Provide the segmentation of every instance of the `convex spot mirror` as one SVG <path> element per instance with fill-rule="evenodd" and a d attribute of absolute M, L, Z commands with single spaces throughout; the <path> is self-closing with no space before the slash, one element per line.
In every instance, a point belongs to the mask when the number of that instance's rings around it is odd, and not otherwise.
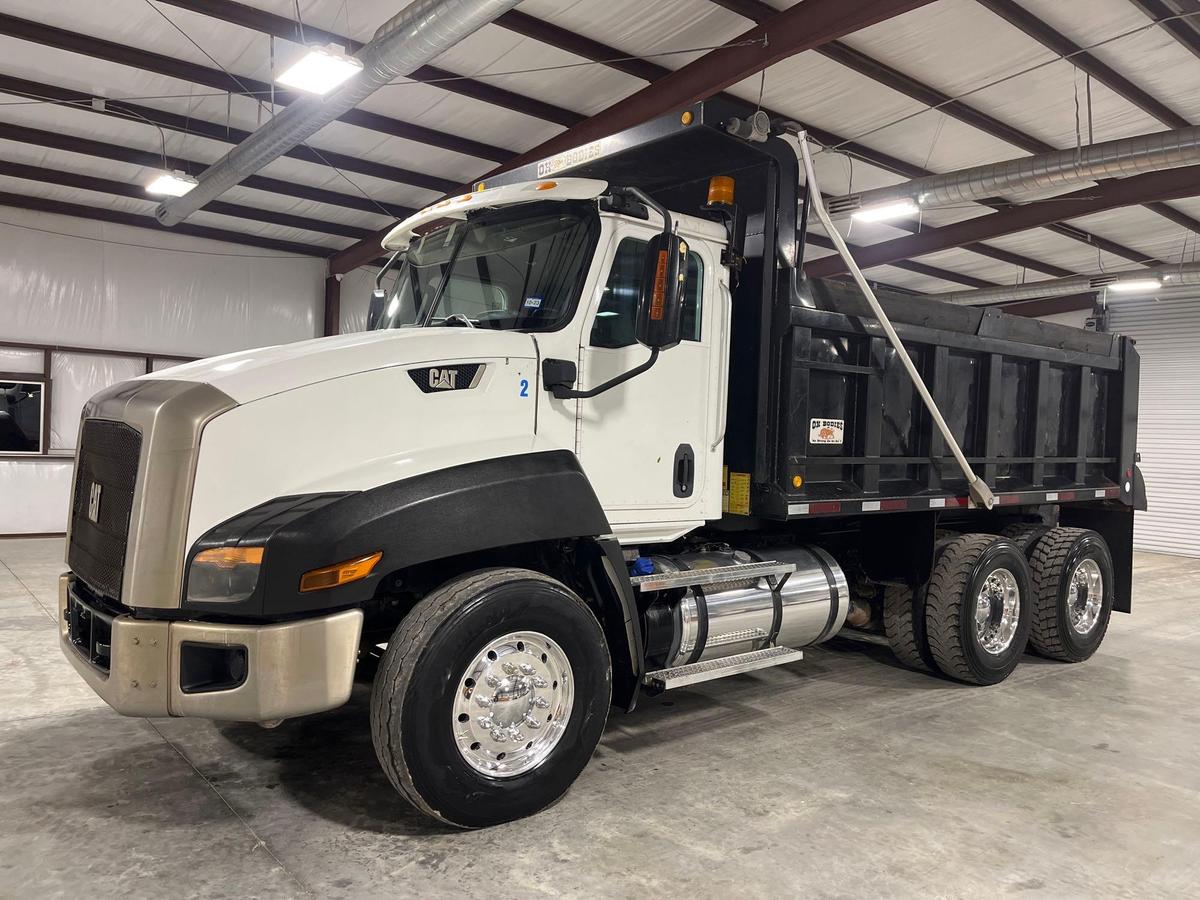
<path fill-rule="evenodd" d="M 649 240 L 645 259 L 636 320 L 636 338 L 639 343 L 651 349 L 666 350 L 680 343 L 684 297 L 686 293 L 687 243 L 674 233 L 659 233 Z"/>

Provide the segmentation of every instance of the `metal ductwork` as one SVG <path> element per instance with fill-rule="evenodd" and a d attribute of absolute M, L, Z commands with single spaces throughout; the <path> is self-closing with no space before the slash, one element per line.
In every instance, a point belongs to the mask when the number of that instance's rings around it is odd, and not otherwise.
<path fill-rule="evenodd" d="M 519 4 L 520 0 L 416 0 L 378 29 L 371 41 L 354 56 L 363 63 L 363 70 L 345 85 L 326 96 L 307 95 L 297 99 L 199 176 L 198 185 L 183 196 L 165 200 L 155 211 L 156 218 L 164 225 L 175 225 L 292 148 L 304 142 L 317 131 L 356 106 L 381 87 L 427 63 L 469 35 Z"/>
<path fill-rule="evenodd" d="M 922 207 L 936 207 L 1013 194 L 1073 187 L 1085 182 L 1125 177 L 1200 163 L 1200 126 L 1144 135 L 980 166 L 912 180 L 901 184 L 838 197 L 828 202 L 829 211 L 836 215 L 850 214 L 860 209 L 908 201 Z"/>
<path fill-rule="evenodd" d="M 1086 275 L 1072 276 L 1017 285 L 926 295 L 931 299 L 963 305 L 986 305 L 1102 291 L 1123 284 L 1135 287 L 1138 282 L 1156 281 L 1163 289 L 1200 284 L 1200 262 L 1177 265 L 1118 272 L 1091 276 Z"/>

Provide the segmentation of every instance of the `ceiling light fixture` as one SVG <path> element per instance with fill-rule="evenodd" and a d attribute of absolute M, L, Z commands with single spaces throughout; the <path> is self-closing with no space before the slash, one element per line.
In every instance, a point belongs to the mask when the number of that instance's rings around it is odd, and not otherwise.
<path fill-rule="evenodd" d="M 346 54 L 344 48 L 333 43 L 326 46 L 310 46 L 304 56 L 275 78 L 278 84 L 311 93 L 325 95 L 362 71 L 363 63 L 355 57 Z"/>
<path fill-rule="evenodd" d="M 915 214 L 919 212 L 917 204 L 910 200 L 901 201 L 862 208 L 852 213 L 852 218 L 865 222 L 879 222 Z"/>
<path fill-rule="evenodd" d="M 1162 286 L 1162 282 L 1156 278 L 1148 278 L 1144 279 L 1139 279 L 1119 280 L 1112 283 L 1108 286 L 1111 290 L 1122 293 L 1145 293 L 1159 290 Z"/>
<path fill-rule="evenodd" d="M 147 194 L 176 197 L 182 196 L 192 190 L 198 183 L 197 179 L 179 170 L 172 172 L 159 172 L 146 188 Z"/>

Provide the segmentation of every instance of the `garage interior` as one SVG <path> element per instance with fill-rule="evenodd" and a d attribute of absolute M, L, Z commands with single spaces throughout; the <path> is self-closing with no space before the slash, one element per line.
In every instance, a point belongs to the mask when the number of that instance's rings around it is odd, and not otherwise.
<path fill-rule="evenodd" d="M 1192 0 L 620 0 L 522 0 L 307 136 L 170 223 L 148 186 L 163 178 L 206 191 L 205 171 L 306 96 L 279 80 L 314 45 L 356 54 L 410 4 L 403 0 L 113 0 L 105 4 L 0 2 L 0 378 L 17 430 L 0 436 L 0 894 L 8 896 L 473 896 L 514 892 L 569 896 L 975 895 L 1023 892 L 1035 896 L 1189 896 L 1200 873 L 1200 762 L 1196 757 L 1199 629 L 1188 616 L 1200 596 L 1200 489 L 1188 461 L 1200 453 L 1200 128 L 1200 6 Z M 1150 508 L 1135 515 L 1132 616 L 1116 615 L 1102 649 L 1082 666 L 1029 656 L 1003 685 L 977 688 L 904 668 L 881 641 L 842 634 L 793 663 L 644 698 L 630 715 L 613 711 L 591 763 L 564 798 L 532 818 L 471 832 L 437 825 L 408 807 L 376 764 L 369 727 L 370 684 L 356 684 L 348 705 L 271 727 L 193 718 L 120 718 L 77 676 L 59 648 L 59 595 L 81 413 L 92 395 L 130 378 L 216 355 L 366 330 L 385 236 L 398 221 L 493 174 L 549 157 L 717 96 L 807 132 L 820 185 L 831 206 L 848 210 L 947 173 L 964 173 L 961 198 L 881 219 L 839 217 L 839 229 L 875 290 L 1134 338 L 1141 362 L 1136 448 Z M 979 167 L 1057 155 L 1061 176 L 986 193 Z M 809 217 L 803 264 L 808 277 L 847 280 L 850 270 L 815 216 Z M 1104 165 L 1079 173 L 1094 145 Z"/>

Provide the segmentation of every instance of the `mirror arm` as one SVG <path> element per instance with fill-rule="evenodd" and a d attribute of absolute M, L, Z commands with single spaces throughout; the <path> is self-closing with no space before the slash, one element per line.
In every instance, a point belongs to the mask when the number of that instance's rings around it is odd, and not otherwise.
<path fill-rule="evenodd" d="M 382 290 L 382 282 L 387 273 L 392 269 L 396 262 L 405 252 L 404 250 L 396 250 L 388 259 L 376 275 L 374 291 L 378 291 Z"/>
<path fill-rule="evenodd" d="M 658 212 L 663 219 L 663 233 L 670 234 L 674 228 L 671 216 L 667 208 L 652 198 L 638 187 L 623 187 L 618 189 L 618 192 L 635 199 L 649 208 Z"/>
<path fill-rule="evenodd" d="M 658 348 L 653 348 L 647 361 L 593 388 L 581 391 L 575 390 L 560 382 L 546 385 L 556 399 L 587 399 L 592 398 L 637 376 L 650 369 L 656 362 L 660 352 Z"/>

